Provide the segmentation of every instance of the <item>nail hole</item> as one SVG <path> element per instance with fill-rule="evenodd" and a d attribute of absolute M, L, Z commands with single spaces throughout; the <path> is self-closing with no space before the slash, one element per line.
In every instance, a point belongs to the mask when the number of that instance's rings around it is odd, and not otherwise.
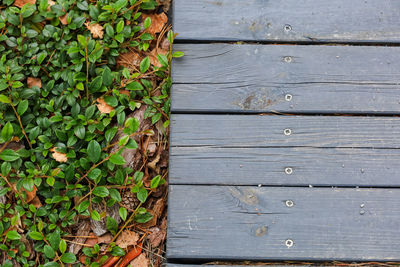
<path fill-rule="evenodd" d="M 285 129 L 284 132 L 285 135 L 287 136 L 291 135 L 292 132 L 291 129 Z"/>
<path fill-rule="evenodd" d="M 286 94 L 285 97 L 286 102 L 287 101 L 291 101 L 292 99 L 292 95 L 290 94 Z"/>

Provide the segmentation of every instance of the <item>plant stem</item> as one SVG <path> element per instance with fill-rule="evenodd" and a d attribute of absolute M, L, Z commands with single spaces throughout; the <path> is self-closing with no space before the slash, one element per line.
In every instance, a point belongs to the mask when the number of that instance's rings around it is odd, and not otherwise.
<path fill-rule="evenodd" d="M 11 99 L 11 96 L 9 96 L 10 104 L 18 120 L 19 124 L 21 128 L 21 130 L 25 137 L 31 149 L 32 149 L 32 145 L 24 129 L 20 116 L 18 115 L 17 111 L 14 106 Z"/>

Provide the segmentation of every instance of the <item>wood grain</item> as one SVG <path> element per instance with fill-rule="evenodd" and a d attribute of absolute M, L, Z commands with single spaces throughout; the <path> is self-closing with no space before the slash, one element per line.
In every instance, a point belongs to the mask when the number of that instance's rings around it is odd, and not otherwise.
<path fill-rule="evenodd" d="M 217 186 L 194 186 L 172 185 L 169 203 L 169 218 L 167 252 L 168 259 L 223 260 L 329 260 L 354 261 L 400 261 L 400 229 L 399 225 L 400 203 L 400 189 L 302 188 L 272 188 Z M 293 240 L 292 247 L 288 240 Z"/>
<path fill-rule="evenodd" d="M 346 148 L 340 149 L 322 148 L 243 148 L 197 147 L 172 147 L 170 153 L 169 184 L 194 184 L 243 185 L 312 186 L 339 186 L 390 187 L 400 187 L 400 175 L 399 171 L 400 149 L 360 149 Z"/>
<path fill-rule="evenodd" d="M 306 42 L 400 42 L 400 23 L 398 16 L 400 9 L 400 2 L 396 0 L 350 0 L 305 0 L 301 1 L 295 0 L 275 1 L 259 0 L 174 0 L 174 6 L 173 19 L 174 31 L 179 33 L 179 40 L 202 40 L 213 41 L 217 40 L 234 41 L 278 41 Z"/>
<path fill-rule="evenodd" d="M 172 112 L 209 112 L 244 113 L 249 112 L 318 113 L 400 114 L 400 47 L 344 46 L 309 46 L 275 45 L 191 44 L 175 45 L 176 50 L 185 52 L 185 56 L 173 62 Z"/>
<path fill-rule="evenodd" d="M 289 147 L 364 148 L 387 148 L 396 149 L 400 148 L 400 117 L 369 117 L 347 116 L 290 116 L 268 115 L 263 116 L 257 115 L 207 115 L 173 114 L 171 125 L 171 147 L 205 146 L 226 147 Z M 290 129 L 290 135 L 285 135 L 285 129 Z"/>

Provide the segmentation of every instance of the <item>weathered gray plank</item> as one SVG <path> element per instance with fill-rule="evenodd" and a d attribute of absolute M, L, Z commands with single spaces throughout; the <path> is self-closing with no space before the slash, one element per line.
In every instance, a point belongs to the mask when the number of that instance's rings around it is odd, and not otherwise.
<path fill-rule="evenodd" d="M 202 267 L 200 266 L 209 267 L 244 267 L 257 266 L 276 267 L 287 267 L 291 266 L 293 267 L 294 265 L 284 265 L 280 264 L 280 265 L 267 264 L 263 265 L 262 263 L 258 264 L 254 264 L 236 265 L 232 264 L 228 265 L 219 265 L 221 264 L 216 265 L 206 264 L 202 265 L 198 264 L 197 265 L 191 264 L 178 264 L 168 263 L 167 262 L 166 267 Z M 301 267 L 308 267 L 311 265 L 301 265 Z M 324 266 L 322 265 L 312 265 L 315 266 Z M 295 265 L 297 266 L 299 266 L 300 265 Z"/>
<path fill-rule="evenodd" d="M 169 184 L 208 184 L 231 185 L 273 185 L 320 186 L 343 186 L 400 187 L 400 174 L 399 170 L 400 150 L 396 149 L 358 149 L 346 148 L 342 149 L 310 148 L 230 148 L 208 147 L 172 147 L 170 153 Z"/>
<path fill-rule="evenodd" d="M 274 111 L 286 113 L 347 113 L 400 114 L 400 47 L 344 46 L 309 46 L 275 45 L 181 44 L 174 49 L 184 51 L 186 56 L 173 62 L 172 111 L 233 112 L 269 112 Z"/>
<path fill-rule="evenodd" d="M 173 19 L 174 31 L 179 33 L 178 39 L 191 40 L 234 40 L 257 41 L 293 41 L 362 42 L 400 42 L 400 23 L 398 16 L 400 9 L 400 2 L 396 0 L 372 0 L 368 1 L 360 0 L 305 0 L 301 1 L 295 0 L 275 1 L 257 0 L 174 0 L 174 14 Z"/>
<path fill-rule="evenodd" d="M 288 147 L 293 146 L 316 147 L 341 147 L 354 148 L 358 147 L 381 148 L 400 148 L 400 117 L 375 117 L 341 116 L 287 116 L 267 115 L 263 116 L 257 115 L 207 115 L 173 114 L 171 128 L 171 146 L 204 146 L 227 147 Z M 284 135 L 289 133 L 286 129 L 290 128 L 290 135 Z"/>
<path fill-rule="evenodd" d="M 198 259 L 263 260 L 332 260 L 355 261 L 400 261 L 400 256 L 400 189 L 363 189 L 303 188 L 270 188 L 215 186 L 192 186 L 174 185 L 170 187 L 167 255 L 168 259 Z"/>

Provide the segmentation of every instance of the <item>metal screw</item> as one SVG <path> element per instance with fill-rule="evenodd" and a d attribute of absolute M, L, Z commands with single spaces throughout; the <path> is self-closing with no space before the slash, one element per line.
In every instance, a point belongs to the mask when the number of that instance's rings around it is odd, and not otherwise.
<path fill-rule="evenodd" d="M 360 215 L 364 215 L 365 213 L 364 209 L 363 211 L 362 209 L 360 212 Z"/>
<path fill-rule="evenodd" d="M 284 26 L 284 30 L 287 32 L 291 31 L 292 29 L 291 25 L 287 24 Z"/>
<path fill-rule="evenodd" d="M 284 61 L 288 63 L 292 62 L 292 57 L 290 56 L 285 56 L 284 59 Z"/>
<path fill-rule="evenodd" d="M 286 167 L 285 169 L 285 173 L 289 175 L 293 173 L 293 169 L 290 167 Z"/>
<path fill-rule="evenodd" d="M 286 94 L 285 97 L 286 102 L 287 101 L 291 101 L 292 99 L 292 95 L 290 94 Z"/>
<path fill-rule="evenodd" d="M 289 206 L 289 208 L 294 206 L 294 202 L 291 200 L 286 200 L 285 203 L 288 208 Z"/>
<path fill-rule="evenodd" d="M 289 248 L 293 246 L 294 244 L 293 240 L 289 239 L 288 239 L 285 241 L 285 245 Z"/>
<path fill-rule="evenodd" d="M 363 203 L 359 206 L 362 208 L 364 208 L 365 204 Z"/>
<path fill-rule="evenodd" d="M 285 129 L 284 131 L 284 135 L 288 136 L 291 135 L 292 132 L 291 129 Z"/>

